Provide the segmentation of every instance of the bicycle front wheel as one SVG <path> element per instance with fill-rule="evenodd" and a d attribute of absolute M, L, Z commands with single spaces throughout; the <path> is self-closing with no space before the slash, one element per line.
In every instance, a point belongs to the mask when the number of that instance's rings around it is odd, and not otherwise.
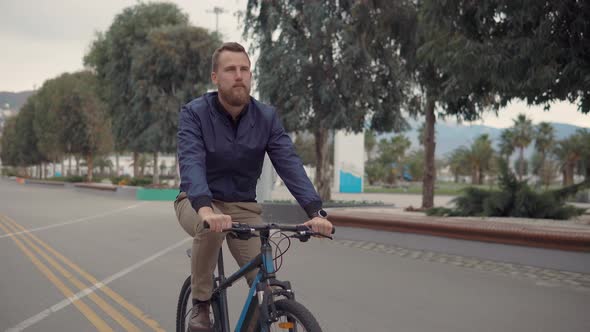
<path fill-rule="evenodd" d="M 177 307 L 176 322 L 176 332 L 185 332 L 188 324 L 188 321 L 192 307 L 192 301 L 190 296 L 191 292 L 191 276 L 189 275 L 182 286 L 178 301 Z"/>
<path fill-rule="evenodd" d="M 269 332 L 283 332 L 287 331 L 292 332 L 320 332 L 322 331 L 318 323 L 309 310 L 299 303 L 292 300 L 282 299 L 275 302 L 276 311 L 279 318 L 277 322 L 272 323 L 269 327 Z"/>

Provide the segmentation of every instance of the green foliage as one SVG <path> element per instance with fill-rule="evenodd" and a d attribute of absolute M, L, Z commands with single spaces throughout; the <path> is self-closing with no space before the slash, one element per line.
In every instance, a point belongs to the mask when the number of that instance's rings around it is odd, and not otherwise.
<path fill-rule="evenodd" d="M 588 79 L 590 72 L 587 55 L 590 44 L 588 25 L 590 18 L 590 3 L 586 1 L 571 0 L 527 1 L 493 0 L 476 1 L 456 0 L 444 1 L 428 0 L 423 2 L 425 20 L 434 27 L 440 37 L 440 42 L 433 42 L 428 58 L 441 68 L 455 74 L 443 81 L 443 87 L 459 83 L 475 87 L 474 83 L 480 82 L 499 97 L 499 105 L 505 105 L 511 100 L 516 98 L 524 100 L 528 103 L 545 105 L 555 100 L 567 100 L 577 104 L 580 111 L 586 113 L 590 112 L 590 92 Z"/>
<path fill-rule="evenodd" d="M 404 158 L 403 164 L 407 166 L 409 172 L 412 177 L 412 181 L 422 181 L 424 172 L 424 149 L 412 151 Z"/>
<path fill-rule="evenodd" d="M 372 185 L 382 182 L 384 182 L 390 172 L 391 167 L 387 167 L 382 163 L 376 159 L 372 159 L 365 163 L 365 171 L 369 184 Z"/>
<path fill-rule="evenodd" d="M 133 139 L 130 146 L 134 151 L 155 152 L 166 152 L 173 153 L 176 149 L 176 135 L 178 111 L 182 105 L 206 91 L 210 81 L 211 55 L 221 42 L 215 34 L 211 34 L 205 29 L 181 25 L 159 27 L 151 30 L 147 36 L 147 40 L 133 49 L 133 53 L 130 79 L 133 86 L 132 108 L 134 113 L 143 115 L 145 127 L 135 129 L 141 134 Z"/>
<path fill-rule="evenodd" d="M 131 79 L 133 75 L 134 58 L 139 53 L 143 53 L 137 49 L 144 47 L 148 41 L 150 32 L 157 27 L 180 25 L 186 26 L 188 22 L 188 17 L 180 11 L 175 4 L 167 3 L 140 3 L 127 8 L 117 15 L 108 30 L 104 33 L 99 33 L 84 59 L 84 63 L 96 71 L 101 88 L 101 96 L 108 104 L 108 109 L 113 121 L 113 129 L 117 150 L 140 148 L 143 132 L 150 126 L 152 118 L 143 98 L 147 93 L 147 85 L 137 86 L 136 80 Z"/>
<path fill-rule="evenodd" d="M 451 210 L 443 209 L 430 209 L 427 214 L 432 215 L 467 216 L 502 217 L 513 217 L 547 219 L 566 219 L 583 214 L 586 210 L 564 204 L 565 200 L 584 188 L 590 187 L 590 180 L 578 184 L 560 189 L 541 192 L 536 192 L 524 181 L 518 181 L 512 172 L 510 172 L 505 162 L 500 162 L 500 190 L 486 190 L 470 187 L 454 200 L 455 208 Z"/>
<path fill-rule="evenodd" d="M 316 165 L 315 142 L 313 138 L 308 135 L 302 134 L 298 134 L 295 139 L 294 144 L 297 154 L 301 158 L 303 165 L 309 165 L 315 167 Z"/>
<path fill-rule="evenodd" d="M 265 1 L 249 0 L 245 17 L 245 34 L 252 37 L 252 45 L 258 56 L 256 71 L 258 87 L 262 99 L 277 107 L 288 131 L 310 130 L 316 137 L 316 185 L 323 200 L 330 200 L 330 166 L 325 157 L 330 131 L 340 129 L 350 130 L 357 133 L 365 128 L 368 120 L 371 129 L 379 131 L 402 130 L 407 124 L 400 111 L 410 88 L 399 53 L 401 45 L 393 39 L 379 40 L 368 33 L 383 23 L 376 21 L 363 3 L 346 1 L 322 1 L 304 2 L 295 0 L 279 1 Z"/>
<path fill-rule="evenodd" d="M 129 185 L 132 186 L 147 186 L 151 184 L 152 184 L 152 178 L 150 177 L 146 177 L 142 178 L 139 177 L 135 178 L 131 178 L 129 182 Z"/>

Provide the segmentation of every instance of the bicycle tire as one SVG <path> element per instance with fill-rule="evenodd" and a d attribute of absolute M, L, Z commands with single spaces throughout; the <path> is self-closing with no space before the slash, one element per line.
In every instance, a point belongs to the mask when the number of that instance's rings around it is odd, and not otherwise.
<path fill-rule="evenodd" d="M 319 324 L 311 312 L 303 305 L 293 300 L 285 299 L 281 299 L 274 303 L 279 317 L 287 317 L 289 322 L 294 320 L 304 328 L 306 332 L 323 332 Z M 284 328 L 273 329 L 273 326 L 279 323 L 274 323 L 269 326 L 269 331 L 285 331 Z M 298 327 L 297 332 L 301 331 Z M 289 329 L 290 332 L 295 330 Z"/>
<path fill-rule="evenodd" d="M 181 289 L 179 297 L 177 306 L 176 325 L 176 332 L 185 332 L 186 328 L 185 324 L 186 320 L 185 318 L 188 310 L 188 305 L 190 301 L 191 289 L 191 276 L 189 275 L 185 281 Z"/>

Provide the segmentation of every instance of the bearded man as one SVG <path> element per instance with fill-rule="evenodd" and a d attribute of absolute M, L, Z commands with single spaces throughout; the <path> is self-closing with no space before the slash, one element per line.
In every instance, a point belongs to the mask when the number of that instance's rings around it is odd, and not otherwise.
<path fill-rule="evenodd" d="M 225 43 L 213 53 L 211 78 L 218 91 L 205 94 L 183 106 L 179 114 L 177 142 L 181 181 L 179 194 L 174 204 L 176 215 L 181 226 L 193 239 L 191 262 L 193 310 L 187 331 L 212 331 L 209 302 L 212 294 L 213 284 L 212 276 L 225 235 L 222 230 L 231 228 L 232 222 L 262 224 L 260 205 L 256 203 L 256 185 L 261 173 L 265 152 L 268 154 L 277 172 L 310 219 L 304 223 L 314 231 L 327 235 L 331 235 L 332 225 L 326 218 L 327 214 L 322 208 L 322 202 L 308 177 L 289 137 L 286 133 L 275 109 L 250 97 L 252 73 L 250 60 L 244 48 L 239 43 Z M 257 237 L 246 241 L 228 237 L 227 241 L 231 253 L 241 267 L 260 253 L 260 241 Z M 253 271 L 247 275 L 248 284 L 252 282 L 258 271 Z M 205 222 L 210 225 L 208 229 L 203 226 Z"/>

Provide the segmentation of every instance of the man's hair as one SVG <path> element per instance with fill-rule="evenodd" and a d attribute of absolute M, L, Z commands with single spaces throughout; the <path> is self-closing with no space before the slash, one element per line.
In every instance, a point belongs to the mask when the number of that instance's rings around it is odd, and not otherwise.
<path fill-rule="evenodd" d="M 226 51 L 242 53 L 245 53 L 248 58 L 249 63 L 250 61 L 249 57 L 244 47 L 238 43 L 234 42 L 228 42 L 223 44 L 220 47 L 215 50 L 212 56 L 212 72 L 216 72 L 218 68 L 218 62 L 221 52 Z"/>

